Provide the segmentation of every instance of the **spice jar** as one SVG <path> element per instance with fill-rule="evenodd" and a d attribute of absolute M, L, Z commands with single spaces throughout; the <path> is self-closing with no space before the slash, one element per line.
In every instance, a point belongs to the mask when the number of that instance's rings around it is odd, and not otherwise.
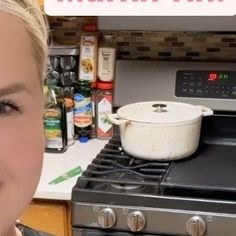
<path fill-rule="evenodd" d="M 61 75 L 60 81 L 60 85 L 64 87 L 64 86 L 68 86 L 72 87 L 75 82 L 76 82 L 77 78 L 76 73 L 72 71 L 65 71 L 67 72 L 63 72 Z"/>
<path fill-rule="evenodd" d="M 61 68 L 65 71 L 69 71 L 75 68 L 77 64 L 76 58 L 72 56 L 63 56 L 62 58 L 61 56 L 60 64 Z"/>
<path fill-rule="evenodd" d="M 110 122 L 107 117 L 107 114 L 111 114 L 112 112 L 113 98 L 113 83 L 103 82 L 98 82 L 97 85 L 98 88 L 97 93 L 96 111 L 97 117 L 97 138 L 100 139 L 108 139 L 112 138 L 113 134 L 113 126 Z"/>

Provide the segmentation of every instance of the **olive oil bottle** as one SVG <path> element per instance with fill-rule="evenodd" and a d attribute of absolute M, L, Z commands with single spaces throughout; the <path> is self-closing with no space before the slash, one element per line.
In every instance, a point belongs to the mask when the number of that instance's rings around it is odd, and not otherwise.
<path fill-rule="evenodd" d="M 61 153 L 66 151 L 67 149 L 67 129 L 66 122 L 67 124 L 66 117 L 66 108 L 65 103 L 61 89 L 62 88 L 54 87 L 49 87 L 47 93 L 47 97 L 45 110 L 44 121 L 45 146 L 45 152 Z"/>
<path fill-rule="evenodd" d="M 92 97 L 91 99 L 92 93 L 90 83 L 86 81 L 79 81 L 78 83 L 74 84 L 74 124 L 76 137 L 79 141 L 84 143 L 88 141 L 89 138 L 91 133 L 92 119 Z"/>

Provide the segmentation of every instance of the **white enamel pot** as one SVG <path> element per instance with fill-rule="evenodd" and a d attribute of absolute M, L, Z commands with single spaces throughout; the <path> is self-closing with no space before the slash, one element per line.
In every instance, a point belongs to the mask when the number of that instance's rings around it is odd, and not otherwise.
<path fill-rule="evenodd" d="M 208 116 L 213 115 L 213 111 L 207 107 L 201 106 L 197 106 L 185 103 L 161 101 L 162 102 L 145 102 L 130 104 L 119 108 L 116 114 L 112 114 L 108 115 L 108 119 L 115 125 L 119 125 L 120 129 L 121 141 L 123 149 L 129 154 L 138 158 L 154 160 L 175 160 L 184 158 L 189 156 L 197 150 L 199 143 L 202 119 L 203 116 Z"/>

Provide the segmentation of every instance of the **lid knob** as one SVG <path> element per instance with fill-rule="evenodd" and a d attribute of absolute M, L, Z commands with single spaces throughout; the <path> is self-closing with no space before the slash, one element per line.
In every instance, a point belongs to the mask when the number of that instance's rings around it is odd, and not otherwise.
<path fill-rule="evenodd" d="M 151 106 L 155 108 L 155 110 L 153 111 L 160 113 L 165 112 L 168 110 L 163 109 L 167 107 L 167 105 L 165 104 L 154 104 Z"/>

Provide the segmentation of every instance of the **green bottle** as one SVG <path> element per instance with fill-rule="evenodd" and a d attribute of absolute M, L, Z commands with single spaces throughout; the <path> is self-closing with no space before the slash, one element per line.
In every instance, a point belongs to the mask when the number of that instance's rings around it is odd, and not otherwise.
<path fill-rule="evenodd" d="M 92 122 L 92 97 L 91 99 L 92 93 L 90 83 L 85 81 L 80 81 L 75 84 L 74 85 L 74 120 L 76 139 L 80 139 L 80 142 L 87 142 L 89 138 L 91 132 Z"/>
<path fill-rule="evenodd" d="M 55 87 L 50 87 L 48 88 L 46 105 L 44 119 L 44 123 L 45 145 L 45 152 L 61 153 L 66 151 L 67 149 L 67 137 L 66 114 L 66 108 L 64 99 L 62 93 L 61 88 Z"/>

